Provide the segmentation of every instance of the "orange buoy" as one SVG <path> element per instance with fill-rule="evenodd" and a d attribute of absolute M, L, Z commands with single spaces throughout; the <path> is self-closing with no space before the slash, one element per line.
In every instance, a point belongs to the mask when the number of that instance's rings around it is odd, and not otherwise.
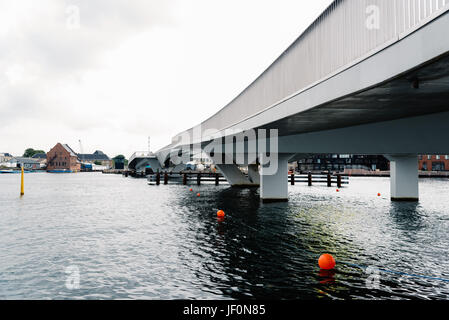
<path fill-rule="evenodd" d="M 197 197 L 200 197 L 202 195 L 199 193 L 197 193 Z"/>
<path fill-rule="evenodd" d="M 326 270 L 331 270 L 335 268 L 336 263 L 332 255 L 328 254 L 324 254 L 322 255 L 321 255 L 318 261 L 318 264 L 321 269 Z"/>
<path fill-rule="evenodd" d="M 382 196 L 380 195 L 382 194 L 378 193 L 378 197 Z"/>
<path fill-rule="evenodd" d="M 217 213 L 217 216 L 222 218 L 223 217 L 225 216 L 225 212 L 223 210 L 219 210 Z"/>

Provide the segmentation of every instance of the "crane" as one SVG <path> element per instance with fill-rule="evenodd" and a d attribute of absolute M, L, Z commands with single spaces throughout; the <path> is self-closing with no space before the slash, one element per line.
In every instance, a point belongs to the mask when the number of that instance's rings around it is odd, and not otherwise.
<path fill-rule="evenodd" d="M 79 140 L 79 146 L 80 154 L 83 155 L 84 154 L 83 149 L 82 143 L 80 139 Z M 84 159 L 79 159 L 82 160 Z"/>

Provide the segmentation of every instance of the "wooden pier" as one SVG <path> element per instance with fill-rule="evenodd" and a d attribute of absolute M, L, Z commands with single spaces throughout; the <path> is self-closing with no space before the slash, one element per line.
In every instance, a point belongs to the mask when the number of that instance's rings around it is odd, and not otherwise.
<path fill-rule="evenodd" d="M 103 171 L 104 174 L 121 174 L 127 177 L 144 178 L 146 177 L 151 183 L 156 185 L 173 183 L 185 185 L 189 185 L 193 184 L 200 185 L 205 182 L 208 183 L 214 182 L 216 186 L 222 183 L 227 183 L 227 181 L 221 173 L 215 172 L 183 171 L 177 173 L 173 173 L 168 171 L 158 172 L 151 174 L 145 174 L 145 172 L 137 172 L 133 170 L 116 170 L 112 169 Z M 317 184 L 325 184 L 329 187 L 336 186 L 340 188 L 344 185 L 349 183 L 349 176 L 338 173 L 309 173 L 306 174 L 302 173 L 290 173 L 288 176 L 288 181 L 291 185 L 295 185 L 297 183 L 306 183 L 310 186 Z"/>
<path fill-rule="evenodd" d="M 227 183 L 227 181 L 221 173 L 185 171 L 180 173 L 160 172 L 151 175 L 147 175 L 148 180 L 153 184 L 158 185 L 162 184 L 166 185 L 170 183 L 173 183 L 185 185 L 191 185 L 193 184 L 200 185 L 205 182 L 208 183 L 214 182 L 216 186 L 222 183 Z M 288 181 L 291 185 L 295 185 L 297 183 L 306 183 L 310 186 L 317 184 L 325 184 L 329 187 L 336 186 L 340 188 L 344 185 L 349 184 L 349 177 L 338 174 L 314 174 L 310 173 L 306 174 L 295 174 L 293 173 L 288 175 Z"/>

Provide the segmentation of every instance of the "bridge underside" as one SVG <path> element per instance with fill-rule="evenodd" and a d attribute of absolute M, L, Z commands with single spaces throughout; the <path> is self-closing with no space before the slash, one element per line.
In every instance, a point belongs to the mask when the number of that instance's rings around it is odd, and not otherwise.
<path fill-rule="evenodd" d="M 440 112 L 449 111 L 449 55 L 439 58 L 380 85 L 363 91 L 322 105 L 301 113 L 273 122 L 261 127 L 267 129 L 278 129 L 281 136 L 326 130 L 351 126 L 404 118 Z"/>
<path fill-rule="evenodd" d="M 380 85 L 309 110 L 268 124 L 257 129 L 277 129 L 279 134 L 278 147 L 280 170 L 282 174 L 265 177 L 261 168 L 261 198 L 268 201 L 273 200 L 287 199 L 286 183 L 287 171 L 286 158 L 297 160 L 309 154 L 333 153 L 342 154 L 365 154 L 384 155 L 391 160 L 391 200 L 418 200 L 418 177 L 417 154 L 449 154 L 449 55 L 441 57 Z M 239 147 L 234 144 L 222 147 L 236 150 Z M 241 147 L 247 150 L 248 143 Z"/>
<path fill-rule="evenodd" d="M 449 154 L 449 38 L 444 30 L 449 30 L 449 14 L 447 13 L 373 54 L 310 86 L 278 103 L 247 117 L 243 117 L 237 124 L 218 113 L 214 117 L 219 128 L 209 128 L 206 120 L 204 129 L 216 132 L 206 136 L 202 134 L 197 142 L 194 138 L 192 143 L 200 143 L 203 149 L 214 139 L 222 139 L 223 150 L 238 150 L 242 153 L 255 153 L 261 159 L 260 150 L 248 150 L 248 143 L 235 142 L 228 146 L 224 137 L 229 137 L 225 129 L 237 132 L 253 129 L 278 129 L 277 152 L 279 165 L 276 173 L 269 172 L 263 165 L 260 170 L 261 198 L 265 200 L 287 200 L 287 161 L 309 154 L 318 153 L 384 155 L 391 160 L 391 196 L 393 200 L 418 200 L 418 185 L 417 154 Z M 162 150 L 161 154 L 180 146 L 175 143 Z M 274 140 L 259 141 L 263 145 L 276 145 Z"/>

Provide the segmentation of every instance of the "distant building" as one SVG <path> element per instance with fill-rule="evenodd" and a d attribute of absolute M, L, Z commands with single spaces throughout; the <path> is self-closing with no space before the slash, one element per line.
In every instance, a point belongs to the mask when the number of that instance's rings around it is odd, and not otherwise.
<path fill-rule="evenodd" d="M 66 144 L 57 143 L 47 154 L 47 171 L 62 170 L 75 171 L 80 171 L 81 167 L 81 164 L 77 155 L 70 147 Z"/>
<path fill-rule="evenodd" d="M 45 153 L 38 153 L 34 155 L 33 154 L 32 158 L 40 162 L 40 168 L 45 168 L 47 164 L 47 154 Z"/>
<path fill-rule="evenodd" d="M 7 162 L 13 158 L 13 156 L 11 154 L 7 153 L 0 153 L 0 163 Z"/>
<path fill-rule="evenodd" d="M 346 169 L 359 169 L 376 171 L 374 170 L 389 170 L 389 162 L 384 156 L 368 155 L 322 154 L 317 154 L 305 159 L 298 161 L 298 171 L 343 171 Z"/>
<path fill-rule="evenodd" d="M 449 171 L 449 155 L 420 155 L 418 156 L 419 162 L 419 170 L 426 171 Z"/>
<path fill-rule="evenodd" d="M 23 157 L 14 157 L 8 161 L 10 167 L 22 168 L 29 170 L 33 170 L 40 169 L 40 162 L 36 159 L 29 158 Z"/>
<path fill-rule="evenodd" d="M 113 161 L 105 154 L 101 151 L 97 150 L 92 154 L 77 154 L 81 162 L 84 163 L 96 164 L 110 168 L 113 166 Z"/>
<path fill-rule="evenodd" d="M 125 167 L 125 159 L 123 158 L 114 158 L 113 161 L 113 165 L 114 169 L 121 170 L 123 170 Z"/>

